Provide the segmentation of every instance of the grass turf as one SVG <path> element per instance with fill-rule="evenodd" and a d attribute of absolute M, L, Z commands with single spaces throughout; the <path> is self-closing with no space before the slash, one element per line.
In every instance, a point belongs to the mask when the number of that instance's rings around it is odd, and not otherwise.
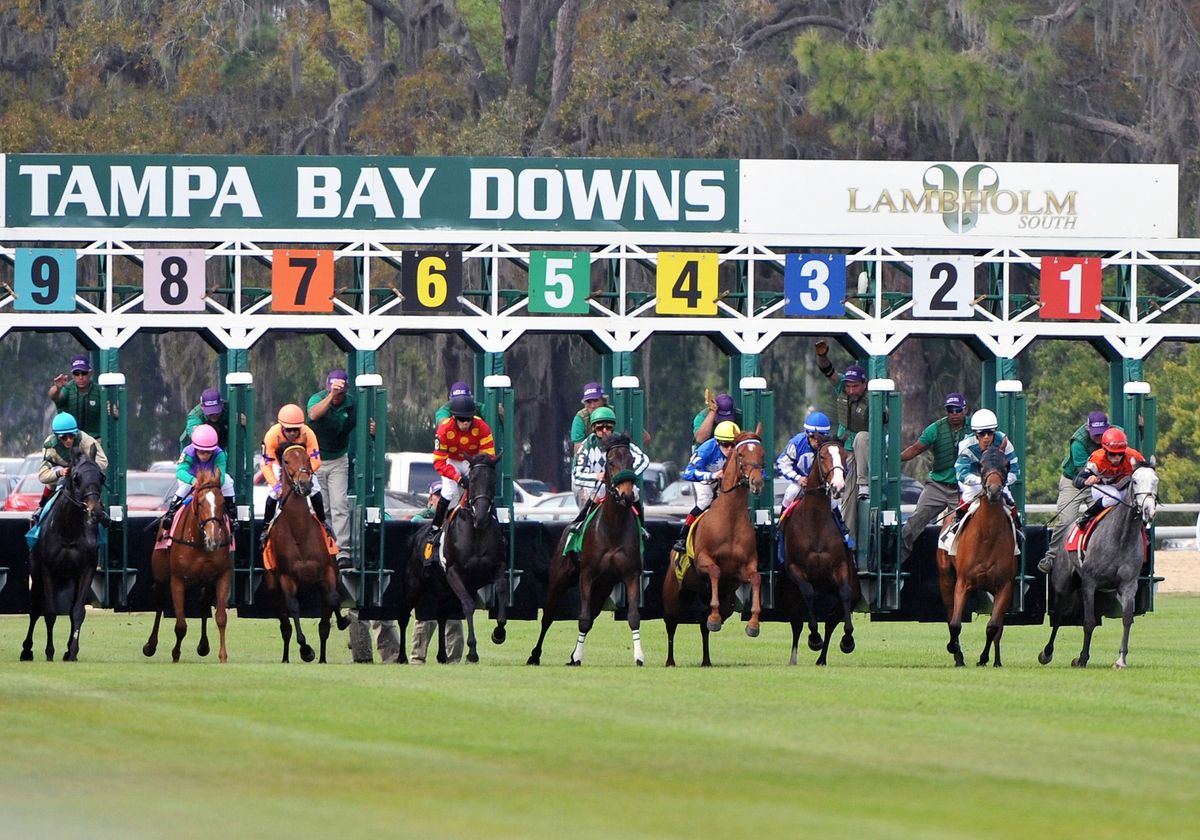
<path fill-rule="evenodd" d="M 280 664 L 277 623 L 230 618 L 228 665 L 195 656 L 198 627 L 191 627 L 181 664 L 170 664 L 171 628 L 165 625 L 156 659 L 141 656 L 151 616 L 91 612 L 84 626 L 80 663 L 44 662 L 39 628 L 33 664 L 16 661 L 26 619 L 0 617 L 0 713 L 6 735 L 0 760 L 0 835 L 7 837 L 124 838 L 383 836 L 523 838 L 755 836 L 888 837 L 1066 837 L 1195 836 L 1200 812 L 1200 650 L 1200 597 L 1165 596 L 1133 628 L 1129 670 L 1112 671 L 1120 622 L 1106 621 L 1094 638 L 1092 666 L 1084 672 L 1068 667 L 1081 642 L 1079 629 L 1063 629 L 1052 665 L 1035 663 L 1049 628 L 1012 627 L 1004 635 L 1004 669 L 952 668 L 944 625 L 870 623 L 861 615 L 854 655 L 831 652 L 830 667 L 818 670 L 802 641 L 800 667 L 787 668 L 791 631 L 775 623 L 750 640 L 737 620 L 712 637 L 714 669 L 700 669 L 697 628 L 683 626 L 677 639 L 678 669 L 664 670 L 665 644 L 661 621 L 642 626 L 648 666 L 633 668 L 628 628 L 605 615 L 590 635 L 584 668 L 563 668 L 574 642 L 574 623 L 554 625 L 539 669 L 523 665 L 538 629 L 533 622 L 511 623 L 505 646 L 486 641 L 491 625 L 481 613 L 479 666 L 351 666 L 343 632 L 332 636 L 330 665 Z M 963 630 L 969 663 L 982 647 L 983 621 Z M 60 619 L 56 642 L 64 650 L 67 628 Z"/>

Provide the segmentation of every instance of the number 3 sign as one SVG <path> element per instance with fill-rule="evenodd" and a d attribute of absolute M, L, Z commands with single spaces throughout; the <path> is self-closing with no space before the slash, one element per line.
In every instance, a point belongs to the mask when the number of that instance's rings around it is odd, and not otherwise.
<path fill-rule="evenodd" d="M 972 316 L 974 295 L 974 257 L 967 255 L 943 256 L 914 256 L 912 277 L 913 287 L 913 316 L 921 318 L 968 318 Z"/>
<path fill-rule="evenodd" d="M 205 251 L 200 249 L 180 250 L 146 249 L 143 258 L 143 309 L 147 312 L 204 312 L 205 280 Z"/>

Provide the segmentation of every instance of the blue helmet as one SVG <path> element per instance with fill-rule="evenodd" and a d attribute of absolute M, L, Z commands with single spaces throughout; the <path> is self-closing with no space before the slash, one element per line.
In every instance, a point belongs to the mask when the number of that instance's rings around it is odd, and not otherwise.
<path fill-rule="evenodd" d="M 830 432 L 831 426 L 829 418 L 823 412 L 812 412 L 806 419 L 804 423 L 804 431 L 807 433 L 818 433 L 827 434 Z"/>
<path fill-rule="evenodd" d="M 74 416 L 69 413 L 63 412 L 58 414 L 53 418 L 52 425 L 52 430 L 55 435 L 60 435 L 78 434 L 79 429 L 78 424 Z"/>

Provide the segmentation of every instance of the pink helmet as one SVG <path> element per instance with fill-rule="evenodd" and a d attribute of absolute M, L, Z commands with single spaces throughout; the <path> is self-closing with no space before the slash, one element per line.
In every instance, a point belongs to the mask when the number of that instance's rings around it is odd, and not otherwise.
<path fill-rule="evenodd" d="M 304 424 L 305 418 L 304 411 L 297 404 L 285 404 L 279 411 L 277 417 L 278 422 L 284 427 L 298 427 Z"/>
<path fill-rule="evenodd" d="M 194 428 L 191 434 L 191 441 L 194 448 L 200 451 L 213 451 L 218 448 L 218 435 L 216 430 L 211 426 L 207 424 L 201 424 Z"/>

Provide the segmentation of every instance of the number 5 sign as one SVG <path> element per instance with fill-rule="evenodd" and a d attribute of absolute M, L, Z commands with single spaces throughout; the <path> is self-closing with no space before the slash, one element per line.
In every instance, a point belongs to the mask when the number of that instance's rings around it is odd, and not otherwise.
<path fill-rule="evenodd" d="M 590 311 L 587 299 L 590 288 L 590 255 L 586 252 L 532 251 L 530 255 L 528 309 L 530 313 L 571 314 L 586 314 Z"/>
<path fill-rule="evenodd" d="M 271 308 L 273 312 L 305 312 L 328 313 L 333 311 L 334 270 L 334 253 L 329 250 L 299 250 L 277 249 L 273 251 L 272 276 L 272 297 Z"/>
<path fill-rule="evenodd" d="M 1099 320 L 1101 295 L 1101 260 L 1094 257 L 1090 258 L 1043 256 L 1041 260 L 1041 279 L 1040 290 L 1042 305 L 1039 315 L 1040 319 Z"/>
<path fill-rule="evenodd" d="M 147 312 L 204 312 L 205 280 L 205 251 L 200 249 L 181 250 L 145 249 L 143 260 L 143 309 Z"/>
<path fill-rule="evenodd" d="M 914 256 L 912 277 L 913 287 L 912 298 L 913 304 L 912 315 L 921 318 L 970 318 L 973 312 L 974 288 L 974 257 L 967 255 L 943 256 Z"/>

